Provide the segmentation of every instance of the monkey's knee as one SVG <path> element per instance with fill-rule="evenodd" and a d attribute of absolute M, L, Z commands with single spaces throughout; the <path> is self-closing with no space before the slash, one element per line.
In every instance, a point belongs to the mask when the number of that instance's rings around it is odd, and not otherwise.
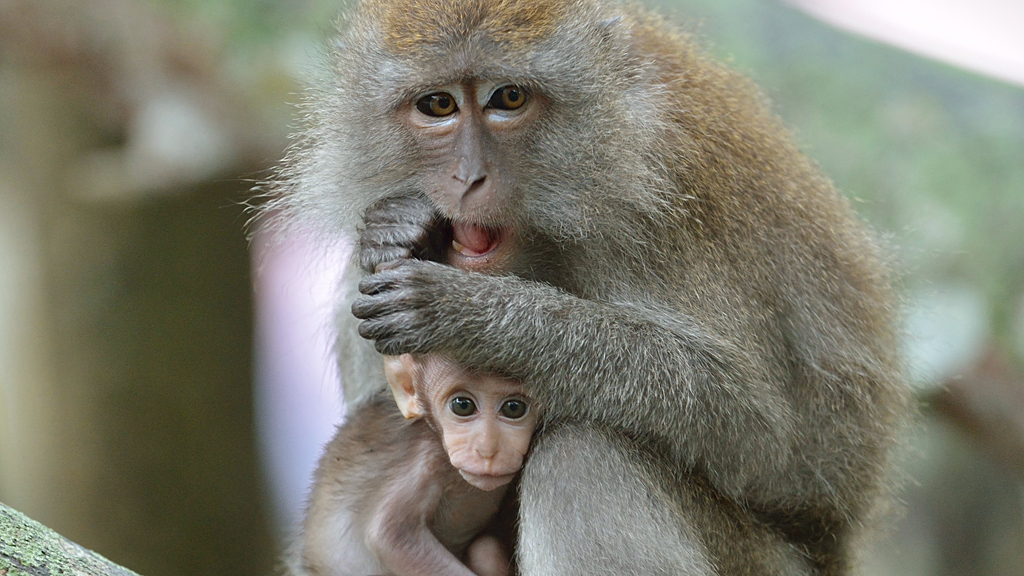
<path fill-rule="evenodd" d="M 467 549 L 465 557 L 465 564 L 471 571 L 480 576 L 509 576 L 511 572 L 511 559 L 508 551 L 498 538 L 491 535 L 484 535 L 475 539 Z"/>
<path fill-rule="evenodd" d="M 537 442 L 523 473 L 521 488 L 519 567 L 523 576 L 552 575 L 611 575 L 636 574 L 709 575 L 715 573 L 695 529 L 679 511 L 658 470 L 638 457 L 637 449 L 616 434 L 576 425 L 568 425 L 546 430 Z"/>

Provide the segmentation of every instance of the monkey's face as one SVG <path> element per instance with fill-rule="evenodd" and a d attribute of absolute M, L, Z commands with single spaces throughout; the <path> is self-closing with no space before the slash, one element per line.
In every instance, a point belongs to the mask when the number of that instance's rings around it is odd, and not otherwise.
<path fill-rule="evenodd" d="M 452 263 L 466 269 L 496 268 L 507 264 L 508 252 L 505 248 L 514 243 L 514 212 L 522 197 L 514 192 L 519 188 L 522 167 L 519 162 L 529 148 L 531 135 L 544 105 L 542 98 L 515 83 L 487 81 L 471 78 L 459 82 L 432 87 L 410 98 L 399 115 L 421 152 L 420 185 L 441 212 L 452 221 L 452 247 L 449 256 Z"/>
<path fill-rule="evenodd" d="M 663 166 L 650 152 L 668 126 L 660 89 L 645 89 L 658 73 L 632 50 L 634 29 L 614 5 L 597 2 L 572 3 L 575 15 L 569 23 L 563 1 L 522 0 L 517 2 L 428 0 L 410 5 L 368 0 L 346 20 L 333 53 L 337 81 L 319 96 L 307 137 L 309 149 L 296 156 L 302 176 L 296 187 L 307 195 L 295 198 L 305 213 L 317 212 L 328 221 L 359 219 L 374 202 L 390 196 L 425 195 L 451 223 L 454 251 L 467 259 L 489 254 L 509 242 L 544 248 L 568 245 L 592 235 L 628 238 L 636 234 L 632 223 L 608 216 L 630 211 L 659 216 L 670 204 L 656 191 L 665 189 Z"/>
<path fill-rule="evenodd" d="M 443 443 L 453 465 L 467 482 L 488 492 L 511 482 L 522 466 L 538 421 L 538 410 L 533 400 L 526 396 L 518 382 L 492 375 L 473 374 L 463 370 L 456 371 L 448 370 L 444 382 L 432 381 L 429 386 L 430 415 L 441 434 Z"/>
<path fill-rule="evenodd" d="M 457 222 L 456 241 L 460 241 L 462 253 L 472 256 L 487 252 L 499 238 L 501 232 L 487 225 L 499 225 L 508 219 L 507 208 L 512 200 L 509 192 L 515 188 L 512 152 L 524 145 L 542 106 L 541 100 L 517 85 L 468 79 L 458 83 L 439 86 L 412 98 L 406 109 L 408 126 L 419 147 L 423 151 L 425 188 L 442 212 Z"/>

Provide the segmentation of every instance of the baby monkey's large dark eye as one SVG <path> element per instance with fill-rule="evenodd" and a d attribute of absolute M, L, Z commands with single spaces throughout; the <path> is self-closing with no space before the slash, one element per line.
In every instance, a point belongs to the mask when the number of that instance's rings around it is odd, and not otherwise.
<path fill-rule="evenodd" d="M 519 419 L 525 416 L 527 412 L 527 403 L 521 400 L 511 399 L 505 401 L 500 408 L 501 415 L 510 419 Z"/>
<path fill-rule="evenodd" d="M 458 108 L 454 98 L 449 93 L 438 93 L 430 94 L 419 99 L 416 104 L 417 109 L 422 113 L 430 116 L 441 117 L 453 114 Z"/>
<path fill-rule="evenodd" d="M 488 103 L 489 107 L 505 110 L 514 110 L 519 108 L 527 101 L 527 95 L 525 91 L 517 86 L 513 85 L 509 85 L 500 88 L 493 94 Z"/>
<path fill-rule="evenodd" d="M 473 400 L 465 397 L 457 397 L 450 400 L 449 407 L 452 412 L 458 416 L 466 417 L 475 413 L 477 409 Z"/>

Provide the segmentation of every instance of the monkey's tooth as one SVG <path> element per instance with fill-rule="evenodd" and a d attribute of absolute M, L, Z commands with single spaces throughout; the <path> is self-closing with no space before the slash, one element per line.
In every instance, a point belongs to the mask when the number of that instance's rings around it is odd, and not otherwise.
<path fill-rule="evenodd" d="M 453 240 L 452 242 L 452 246 L 456 251 L 460 253 L 465 254 L 465 246 L 457 241 Z"/>

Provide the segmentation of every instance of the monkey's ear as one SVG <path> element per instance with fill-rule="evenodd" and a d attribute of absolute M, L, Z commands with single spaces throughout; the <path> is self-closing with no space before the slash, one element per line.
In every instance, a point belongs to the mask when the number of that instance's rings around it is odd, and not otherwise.
<path fill-rule="evenodd" d="M 415 419 L 423 416 L 416 396 L 413 377 L 415 369 L 414 361 L 409 354 L 401 356 L 384 356 L 384 370 L 390 389 L 401 412 L 406 419 Z"/>

